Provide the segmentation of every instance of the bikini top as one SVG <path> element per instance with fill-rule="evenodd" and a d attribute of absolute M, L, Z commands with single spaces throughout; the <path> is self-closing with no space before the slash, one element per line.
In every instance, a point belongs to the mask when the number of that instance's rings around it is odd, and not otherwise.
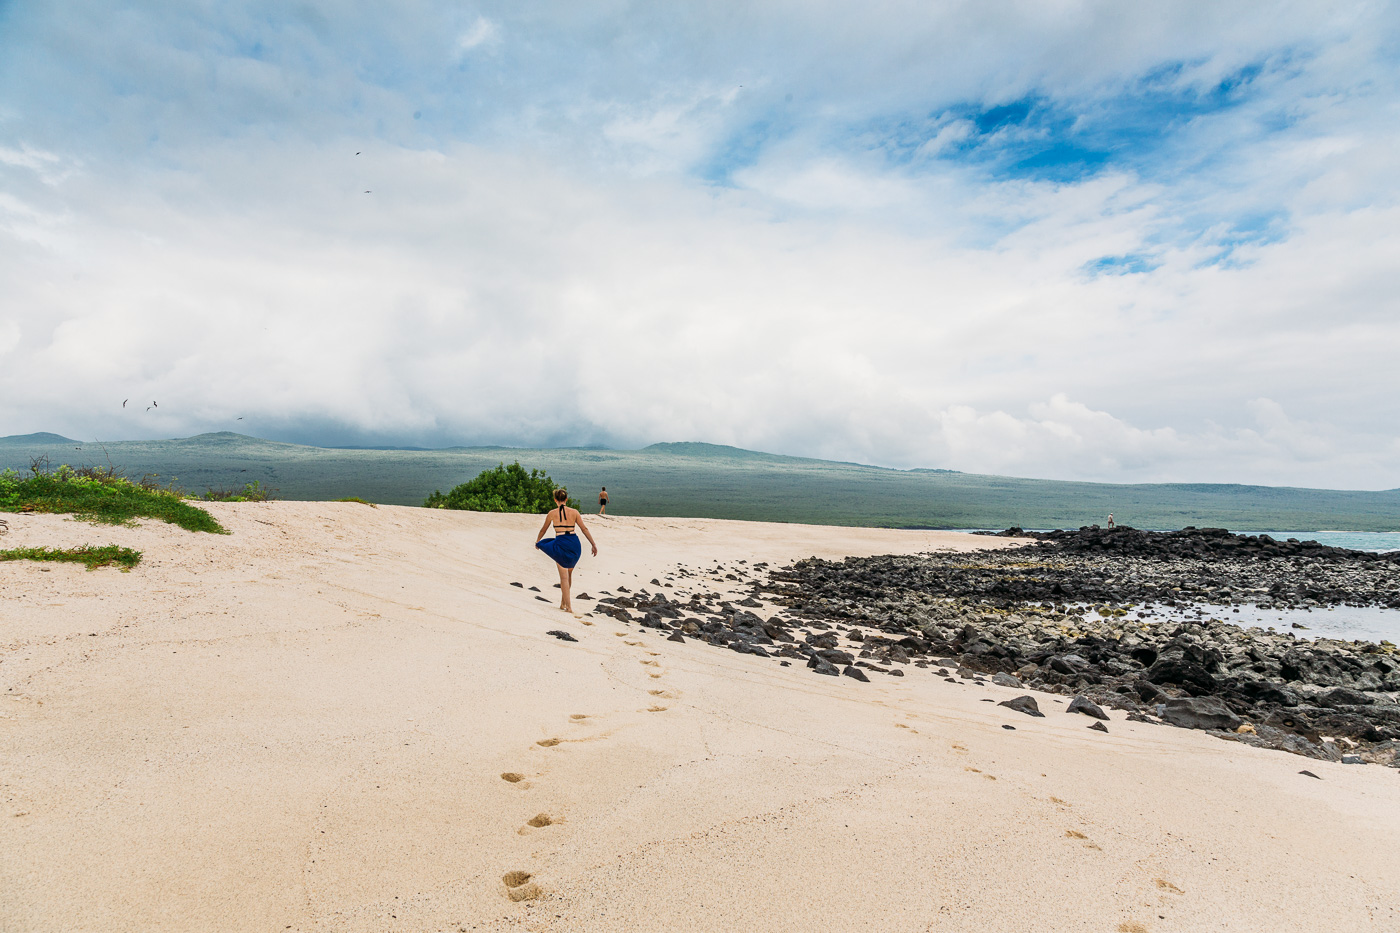
<path fill-rule="evenodd" d="M 573 533 L 574 527 L 574 523 L 566 521 L 567 517 L 564 505 L 559 506 L 560 520 L 554 523 L 554 529 L 557 534 Z"/>

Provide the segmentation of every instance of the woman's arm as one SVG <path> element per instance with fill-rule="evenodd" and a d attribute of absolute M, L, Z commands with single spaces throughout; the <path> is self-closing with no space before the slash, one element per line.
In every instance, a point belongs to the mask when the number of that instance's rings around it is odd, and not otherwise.
<path fill-rule="evenodd" d="M 581 513 L 576 516 L 576 523 L 579 530 L 581 530 L 590 543 L 592 550 L 592 556 L 597 557 L 597 546 L 590 532 L 587 528 L 583 521 Z"/>
<path fill-rule="evenodd" d="M 551 525 L 551 513 L 546 513 L 544 522 L 537 536 L 536 543 L 543 539 L 544 535 Z"/>

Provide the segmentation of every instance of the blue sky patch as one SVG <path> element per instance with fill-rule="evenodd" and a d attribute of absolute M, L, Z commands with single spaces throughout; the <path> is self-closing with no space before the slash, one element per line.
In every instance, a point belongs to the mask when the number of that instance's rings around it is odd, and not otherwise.
<path fill-rule="evenodd" d="M 1090 276 L 1137 274 L 1151 272 L 1162 264 L 1149 255 L 1141 253 L 1133 253 L 1116 256 L 1104 256 L 1086 263 L 1083 268 Z"/>

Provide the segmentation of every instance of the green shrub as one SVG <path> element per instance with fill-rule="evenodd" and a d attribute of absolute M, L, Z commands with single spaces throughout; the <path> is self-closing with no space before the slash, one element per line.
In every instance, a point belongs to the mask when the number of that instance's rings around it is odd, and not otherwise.
<path fill-rule="evenodd" d="M 115 564 L 125 572 L 138 564 L 142 556 L 141 552 L 113 545 L 95 547 L 86 545 L 79 547 L 61 550 L 44 547 L 19 548 L 0 551 L 0 561 L 27 560 L 49 562 L 72 562 L 85 564 L 89 571 Z"/>
<path fill-rule="evenodd" d="M 257 502 L 273 500 L 276 490 L 263 486 L 261 481 L 255 480 L 240 488 L 208 488 L 201 498 L 208 501 Z"/>
<path fill-rule="evenodd" d="M 86 467 L 75 470 L 65 464 L 50 472 L 42 462 L 36 461 L 31 468 L 31 475 L 24 477 L 12 469 L 0 472 L 0 512 L 70 513 L 80 520 L 106 524 L 130 525 L 138 517 L 156 518 L 192 531 L 227 533 L 209 513 L 186 502 L 184 494 L 171 485 L 159 486 L 151 476 L 134 483 L 114 469 Z"/>
<path fill-rule="evenodd" d="M 426 507 L 491 512 L 530 513 L 540 514 L 554 507 L 553 493 L 557 486 L 547 474 L 537 469 L 525 470 L 517 461 L 509 466 L 500 463 L 497 468 L 484 471 L 474 479 L 455 487 L 445 495 L 437 490 L 424 502 Z M 570 498 L 567 505 L 578 509 L 578 502 Z"/>

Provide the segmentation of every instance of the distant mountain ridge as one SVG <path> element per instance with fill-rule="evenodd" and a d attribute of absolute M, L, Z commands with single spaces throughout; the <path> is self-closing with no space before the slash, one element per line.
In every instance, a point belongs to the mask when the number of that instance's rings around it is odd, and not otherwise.
<path fill-rule="evenodd" d="M 1220 484 L 1115 484 L 1027 479 L 928 469 L 906 470 L 788 456 L 696 442 L 659 443 L 634 452 L 593 448 L 542 449 L 491 447 L 433 449 L 312 447 L 224 432 L 164 440 L 87 442 L 41 432 L 0 438 L 0 468 L 27 469 L 34 457 L 47 457 L 51 463 L 114 465 L 133 477 L 153 473 L 193 491 L 237 487 L 255 479 L 290 499 L 325 500 L 357 495 L 380 503 L 418 505 L 435 489 L 446 490 L 504 461 L 543 469 L 583 501 L 604 484 L 611 494 L 609 514 L 702 517 L 827 524 L 941 528 L 1070 527 L 1103 522 L 1111 511 L 1120 523 L 1161 530 L 1193 525 L 1239 529 L 1400 531 L 1400 489 L 1375 492 Z"/>

